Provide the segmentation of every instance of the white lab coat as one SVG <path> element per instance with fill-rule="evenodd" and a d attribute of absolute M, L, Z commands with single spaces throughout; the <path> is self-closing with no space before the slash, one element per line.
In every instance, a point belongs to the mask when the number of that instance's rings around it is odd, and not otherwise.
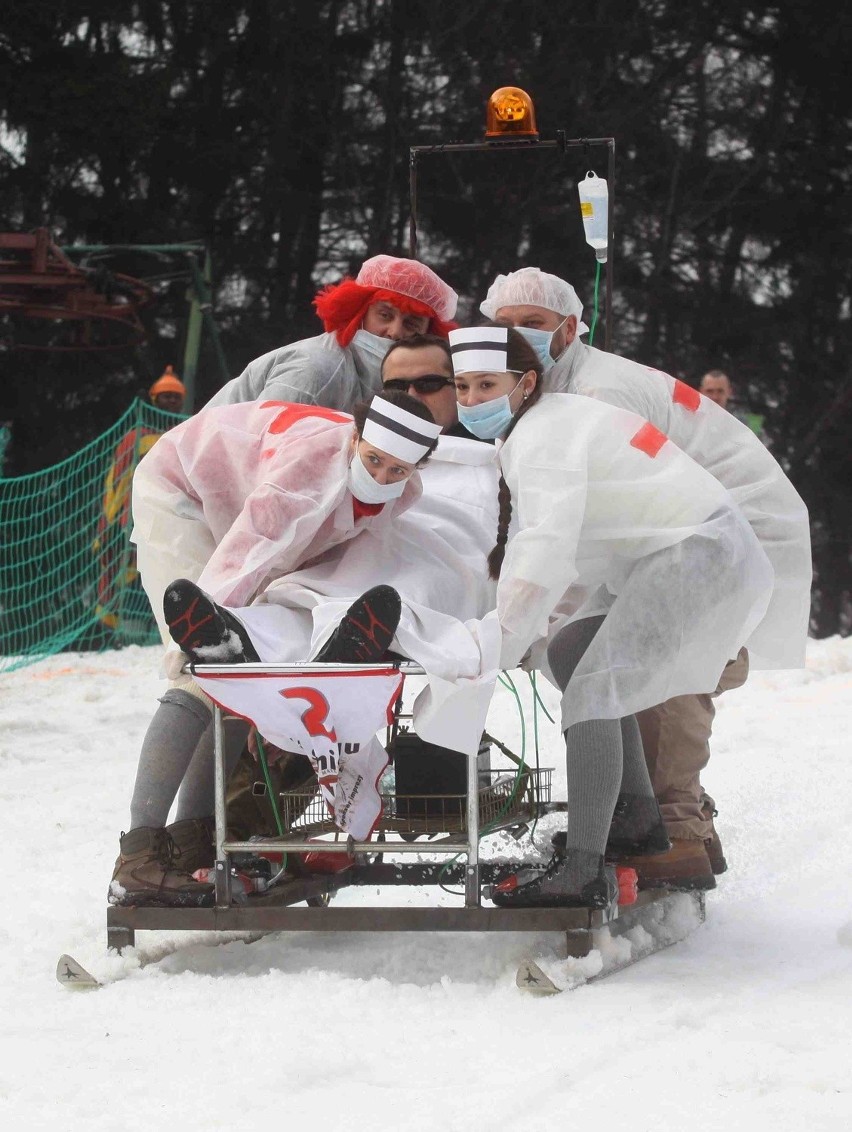
<path fill-rule="evenodd" d="M 348 415 L 277 402 L 249 403 L 216 408 L 192 418 L 168 432 L 139 464 L 133 480 L 133 535 L 141 577 L 166 644 L 168 636 L 162 613 L 162 597 L 168 583 L 181 576 L 194 581 L 217 602 L 230 606 L 246 605 L 275 578 L 287 573 L 369 528 L 379 537 L 420 494 L 419 475 L 412 476 L 400 498 L 385 505 L 377 515 L 354 519 L 353 498 L 346 485 L 354 423 Z"/>
<path fill-rule="evenodd" d="M 749 646 L 750 662 L 753 668 L 803 667 L 810 609 L 811 561 L 808 509 L 776 460 L 749 428 L 730 413 L 666 373 L 590 347 L 575 339 L 544 377 L 548 392 L 568 392 L 596 399 L 635 412 L 657 426 L 669 439 L 709 472 L 728 490 L 755 532 L 776 574 L 771 599 L 764 620 L 752 635 Z"/>
<path fill-rule="evenodd" d="M 423 494 L 387 531 L 367 531 L 357 539 L 333 548 L 316 561 L 273 582 L 253 607 L 235 611 L 247 628 L 260 657 L 266 662 L 300 660 L 313 655 L 332 631 L 351 602 L 365 590 L 379 583 L 391 584 L 401 595 L 402 613 L 393 648 L 422 665 L 429 675 L 428 686 L 414 705 L 415 728 L 424 739 L 460 750 L 478 746 L 484 716 L 497 670 L 500 640 L 495 618 L 479 623 L 495 606 L 496 586 L 488 577 L 487 556 L 494 544 L 497 526 L 497 476 L 494 447 L 472 440 L 442 435 L 435 453 L 421 471 Z"/>
<path fill-rule="evenodd" d="M 352 343 L 346 348 L 340 346 L 335 333 L 327 333 L 289 344 L 269 352 L 250 362 L 242 374 L 222 387 L 208 403 L 205 409 L 261 399 L 277 400 L 314 405 L 350 413 L 358 401 L 367 400 L 381 390 L 380 360 Z"/>
<path fill-rule="evenodd" d="M 566 394 L 546 394 L 520 420 L 498 453 L 520 529 L 509 542 L 497 590 L 497 610 L 503 635 L 501 667 L 514 667 L 537 641 L 551 636 L 567 621 L 606 612 L 606 620 L 579 665 L 563 698 L 563 727 L 585 719 L 618 718 L 677 695 L 714 689 L 725 663 L 737 653 L 763 618 L 772 588 L 772 569 L 753 532 L 721 484 L 639 416 L 587 398 Z M 579 608 L 561 616 L 559 606 L 568 589 L 588 595 Z"/>

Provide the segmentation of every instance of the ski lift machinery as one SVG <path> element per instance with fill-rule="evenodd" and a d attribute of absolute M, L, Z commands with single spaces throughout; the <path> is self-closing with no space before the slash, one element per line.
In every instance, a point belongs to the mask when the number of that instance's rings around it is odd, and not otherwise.
<path fill-rule="evenodd" d="M 635 902 L 606 911 L 574 908 L 505 908 L 482 905 L 483 891 L 517 869 L 517 862 L 480 861 L 479 844 L 482 828 L 489 828 L 489 803 L 500 808 L 501 828 L 520 826 L 545 813 L 566 809 L 564 803 L 550 801 L 550 770 L 526 767 L 523 789 L 512 794 L 514 806 L 504 807 L 505 795 L 483 775 L 478 751 L 459 758 L 466 759 L 466 793 L 443 799 L 419 797 L 418 806 L 396 793 L 378 823 L 378 841 L 356 842 L 352 838 L 318 842 L 312 837 L 334 832 L 327 819 L 311 817 L 312 796 L 293 797 L 279 796 L 286 813 L 295 815 L 280 837 L 237 841 L 228 839 L 222 708 L 214 706 L 215 905 L 177 908 L 109 906 L 107 916 L 108 945 L 119 950 L 134 945 L 136 930 L 246 931 L 258 936 L 276 931 L 508 931 L 561 933 L 568 957 L 582 957 L 597 949 L 604 955 L 600 971 L 568 978 L 567 986 L 554 983 L 532 960 L 522 964 L 517 973 L 518 988 L 550 995 L 616 970 L 681 938 L 704 918 L 703 892 L 640 891 Z M 493 151 L 520 155 L 534 147 L 556 148 L 565 153 L 605 149 L 610 193 L 614 182 L 614 139 L 566 139 L 561 131 L 551 142 L 538 139 L 531 98 L 518 88 L 500 88 L 489 101 L 486 142 L 411 147 L 411 255 L 417 251 L 417 160 L 422 154 Z M 317 849 L 350 856 L 353 865 L 342 872 L 291 877 L 235 904 L 236 865 L 248 855 L 301 854 Z M 334 891 L 355 886 L 434 886 L 443 882 L 463 885 L 463 906 L 328 906 Z M 297 665 L 192 666 L 196 676 L 255 672 L 270 676 L 291 676 L 320 670 L 368 667 L 307 664 Z M 98 985 L 77 963 L 69 969 L 65 955 L 56 975 L 70 985 Z M 612 288 L 612 220 L 607 220 L 606 309 L 609 316 Z M 386 741 L 392 747 L 403 715 L 400 693 Z M 409 661 L 396 664 L 403 676 L 423 676 L 423 670 Z M 421 823 L 435 803 L 443 807 L 431 827 Z M 611 341 L 611 319 L 606 317 L 606 345 Z M 426 842 L 415 839 L 423 831 L 435 838 Z M 641 944 L 630 943 L 634 927 Z M 388 833 L 401 839 L 388 841 Z"/>

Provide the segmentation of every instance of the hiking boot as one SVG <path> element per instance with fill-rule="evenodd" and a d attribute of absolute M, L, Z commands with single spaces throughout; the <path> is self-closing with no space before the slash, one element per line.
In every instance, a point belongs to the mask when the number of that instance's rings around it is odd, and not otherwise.
<path fill-rule="evenodd" d="M 175 846 L 168 832 L 163 828 L 139 827 L 121 835 L 120 852 L 110 885 L 108 899 L 111 904 L 136 906 L 143 905 L 155 905 L 185 907 L 210 906 L 214 903 L 214 884 L 200 884 L 185 870 L 175 864 Z"/>
<path fill-rule="evenodd" d="M 386 585 L 380 585 L 368 590 L 351 605 L 334 632 L 314 659 L 319 662 L 344 663 L 370 663 L 380 660 L 387 650 L 395 634 L 401 615 L 401 602 L 396 590 Z"/>
<path fill-rule="evenodd" d="M 172 640 L 196 663 L 240 663 L 259 660 L 247 631 L 232 613 L 214 602 L 195 584 L 185 579 L 179 579 L 169 585 L 164 594 L 162 607 Z"/>
<path fill-rule="evenodd" d="M 728 869 L 721 841 L 712 821 L 719 812 L 705 802 L 702 807 L 702 815 L 711 825 L 711 831 L 710 836 L 704 839 L 704 845 L 714 875 L 720 875 Z"/>
<path fill-rule="evenodd" d="M 657 801 L 653 796 L 619 794 L 615 807 L 605 852 L 606 859 L 619 861 L 623 858 L 637 856 L 648 856 L 667 852 L 671 846 Z"/>
<path fill-rule="evenodd" d="M 639 889 L 668 888 L 687 891 L 713 889 L 716 883 L 703 840 L 674 839 L 668 852 L 652 857 L 640 856 L 620 859 L 618 864 L 634 868 L 637 872 Z"/>
<path fill-rule="evenodd" d="M 614 871 L 606 865 L 601 855 L 574 848 L 556 852 L 543 870 L 526 869 L 508 877 L 492 889 L 491 900 L 500 907 L 571 907 L 595 909 L 605 909 L 617 903 L 619 895 L 619 885 Z"/>
<path fill-rule="evenodd" d="M 171 838 L 174 846 L 174 859 L 181 871 L 192 874 L 199 868 L 212 868 L 215 863 L 215 822 L 213 816 L 200 819 L 183 819 L 166 827 L 166 831 Z"/>

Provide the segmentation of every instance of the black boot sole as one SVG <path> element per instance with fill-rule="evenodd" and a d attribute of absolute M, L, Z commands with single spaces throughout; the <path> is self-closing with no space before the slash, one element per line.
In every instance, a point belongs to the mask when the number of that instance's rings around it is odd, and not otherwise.
<path fill-rule="evenodd" d="M 397 591 L 389 586 L 377 586 L 366 592 L 350 606 L 337 628 L 315 658 L 316 662 L 331 663 L 372 663 L 383 658 L 397 630 L 401 613 L 401 603 Z"/>
<path fill-rule="evenodd" d="M 258 656 L 243 626 L 229 611 L 217 605 L 196 584 L 184 579 L 178 579 L 167 588 L 163 600 L 164 615 L 173 641 L 196 663 L 238 663 L 258 661 Z M 240 643 L 238 651 L 233 644 L 234 635 Z M 214 650 L 221 651 L 221 656 L 210 655 Z"/>

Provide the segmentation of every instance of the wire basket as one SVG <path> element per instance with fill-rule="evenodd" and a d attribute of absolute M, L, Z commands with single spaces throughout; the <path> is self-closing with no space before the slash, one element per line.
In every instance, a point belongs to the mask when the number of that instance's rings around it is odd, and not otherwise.
<path fill-rule="evenodd" d="M 479 827 L 494 830 L 534 818 L 542 805 L 550 803 L 553 768 L 525 768 L 516 774 L 505 770 L 480 770 L 479 807 Z M 382 793 L 383 811 L 376 828 L 378 832 L 408 834 L 435 834 L 465 832 L 467 827 L 466 813 L 467 799 L 466 794 L 408 794 Z M 308 835 L 339 832 L 320 794 L 301 789 L 280 793 L 280 812 L 285 831 Z"/>

